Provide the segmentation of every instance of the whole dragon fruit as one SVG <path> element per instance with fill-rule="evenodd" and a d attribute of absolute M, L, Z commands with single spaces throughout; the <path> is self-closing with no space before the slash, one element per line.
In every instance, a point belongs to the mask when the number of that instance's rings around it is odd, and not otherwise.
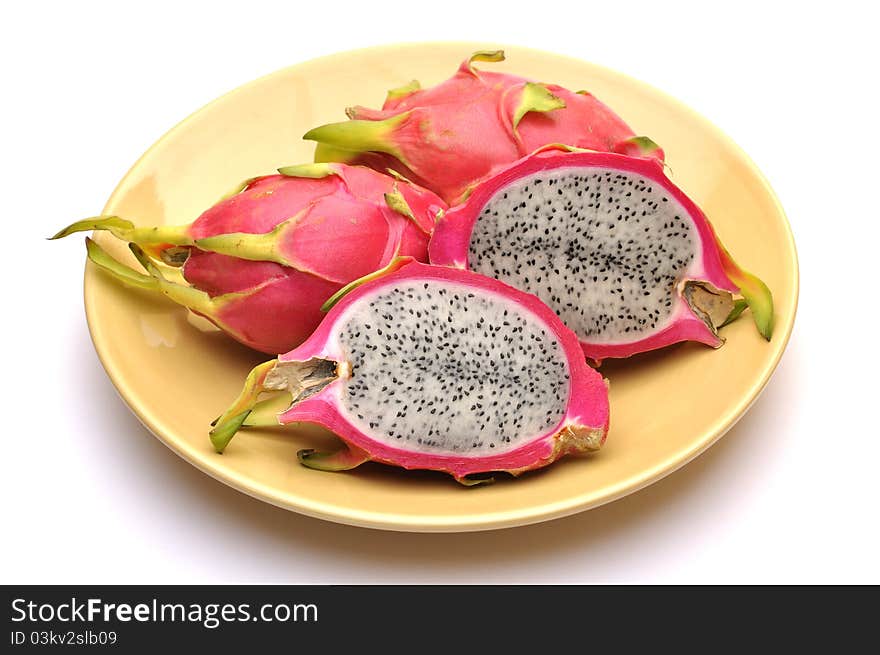
<path fill-rule="evenodd" d="M 501 471 L 517 474 L 547 465 L 566 454 L 595 451 L 604 443 L 609 423 L 608 391 L 601 376 L 587 365 L 575 336 L 547 306 L 534 297 L 488 277 L 447 267 L 429 266 L 399 257 L 383 272 L 342 296 L 310 338 L 293 351 L 256 367 L 250 374 L 238 399 L 215 423 L 210 440 L 221 453 L 241 426 L 311 422 L 333 431 L 346 443 L 334 453 L 298 452 L 302 465 L 326 471 L 348 470 L 370 460 L 408 468 L 446 471 L 466 485 L 487 481 L 473 475 Z M 278 398 L 260 399 L 262 392 L 281 392 Z"/>
<path fill-rule="evenodd" d="M 156 290 L 207 319 L 241 343 L 270 355 L 288 351 L 305 340 L 322 321 L 321 304 L 346 284 L 385 266 L 400 254 L 426 261 L 428 240 L 437 213 L 446 206 L 440 198 L 426 190 L 367 168 L 334 164 L 309 164 L 280 169 L 280 174 L 254 178 L 209 209 L 190 225 L 141 227 L 118 217 L 100 217 L 78 221 L 52 237 L 56 239 L 78 231 L 105 230 L 126 241 L 148 273 L 140 273 L 114 260 L 91 239 L 86 240 L 90 260 L 125 284 Z M 176 283 L 164 276 L 158 262 L 181 268 L 186 284 Z"/>
<path fill-rule="evenodd" d="M 653 159 L 590 151 L 575 152 L 554 147 L 543 149 L 515 163 L 479 185 L 465 202 L 440 217 L 429 247 L 430 262 L 474 270 L 535 294 L 555 310 L 578 337 L 587 356 L 596 361 L 648 351 L 689 339 L 717 347 L 724 341 L 717 330 L 748 306 L 761 335 L 770 340 L 773 323 L 773 305 L 770 290 L 760 279 L 740 268 L 721 244 L 703 211 L 666 177 L 662 165 Z"/>
<path fill-rule="evenodd" d="M 337 161 L 362 163 L 383 171 L 390 168 L 440 195 L 451 205 L 460 202 L 475 183 L 508 164 L 547 144 L 561 143 L 593 150 L 649 155 L 662 160 L 663 152 L 650 140 L 638 136 L 609 108 L 587 92 L 573 92 L 557 85 L 538 83 L 515 75 L 478 70 L 473 67 L 474 61 L 495 62 L 504 60 L 503 51 L 476 52 L 463 62 L 454 76 L 433 88 L 420 89 L 418 82 L 390 91 L 381 111 L 357 106 L 345 110 L 351 120 L 315 128 L 304 134 L 304 139 L 317 141 L 316 161 Z"/>

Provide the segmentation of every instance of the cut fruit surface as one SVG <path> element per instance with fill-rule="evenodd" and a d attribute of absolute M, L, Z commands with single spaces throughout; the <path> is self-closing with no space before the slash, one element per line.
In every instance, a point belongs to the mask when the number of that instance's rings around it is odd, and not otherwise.
<path fill-rule="evenodd" d="M 772 302 L 769 290 L 756 278 L 740 269 L 721 245 L 703 212 L 665 176 L 662 166 L 652 159 L 605 153 L 545 149 L 523 159 L 477 187 L 468 201 L 445 214 L 437 225 L 428 251 L 432 263 L 466 268 L 501 280 L 538 296 L 551 307 L 576 334 L 590 358 L 622 357 L 686 340 L 696 340 L 717 347 L 724 342 L 717 329 L 735 312 L 735 294 L 743 294 L 761 333 L 769 339 L 772 322 Z"/>
<path fill-rule="evenodd" d="M 447 471 L 460 480 L 475 473 L 506 471 L 516 474 L 545 465 L 569 452 L 588 452 L 600 448 L 608 428 L 608 394 L 602 377 L 586 365 L 574 335 L 536 298 L 489 278 L 464 271 L 405 262 L 398 270 L 357 287 L 334 306 L 313 336 L 303 345 L 273 362 L 259 385 L 247 384 L 241 398 L 221 419 L 211 436 L 220 451 L 243 422 L 243 407 L 256 408 L 261 391 L 284 391 L 292 400 L 290 407 L 276 416 L 279 424 L 301 421 L 317 423 L 335 432 L 346 442 L 348 451 L 340 455 L 307 453 L 299 458 L 304 464 L 339 469 L 342 462 L 380 461 L 404 467 Z"/>

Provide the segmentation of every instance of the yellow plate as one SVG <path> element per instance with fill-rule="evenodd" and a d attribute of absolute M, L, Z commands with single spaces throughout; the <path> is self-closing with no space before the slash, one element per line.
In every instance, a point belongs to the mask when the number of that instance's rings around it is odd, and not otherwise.
<path fill-rule="evenodd" d="M 323 473 L 299 466 L 295 455 L 299 448 L 328 446 L 334 438 L 315 429 L 244 430 L 223 456 L 213 453 L 207 435 L 209 422 L 235 397 L 248 370 L 266 357 L 243 348 L 221 334 L 198 330 L 185 310 L 146 293 L 125 288 L 88 266 L 85 278 L 85 304 L 94 344 L 107 372 L 131 409 L 165 444 L 206 473 L 254 497 L 308 515 L 348 524 L 409 531 L 467 531 L 528 524 L 589 509 L 640 489 L 684 465 L 723 435 L 755 400 L 776 367 L 791 332 L 799 292 L 795 245 L 783 211 L 763 177 L 743 152 L 714 126 L 669 96 L 618 73 L 566 57 L 508 46 L 506 63 L 481 65 L 590 91 L 614 108 L 639 133 L 648 134 L 665 148 L 672 177 L 708 214 L 726 245 L 744 267 L 762 276 L 774 293 L 778 318 L 772 343 L 761 340 L 748 314 L 722 331 L 728 342 L 719 350 L 691 343 L 602 367 L 611 382 L 612 421 L 606 447 L 596 457 L 564 459 L 545 470 L 483 488 L 463 488 L 445 474 L 407 472 L 372 463 L 348 473 Z M 171 130 L 132 167 L 104 209 L 143 224 L 188 223 L 242 179 L 310 159 L 314 146 L 300 138 L 312 126 L 344 118 L 343 107 L 355 104 L 380 106 L 386 90 L 417 78 L 426 86 L 445 80 L 469 53 L 493 44 L 447 43 L 388 46 L 338 54 L 290 67 L 248 84 L 212 102 Z M 124 245 L 100 233 L 97 239 L 116 257 L 135 264 Z"/>

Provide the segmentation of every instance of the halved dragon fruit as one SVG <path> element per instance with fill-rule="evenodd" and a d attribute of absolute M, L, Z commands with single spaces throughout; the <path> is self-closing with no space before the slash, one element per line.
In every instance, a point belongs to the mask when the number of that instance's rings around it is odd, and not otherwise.
<path fill-rule="evenodd" d="M 347 470 L 371 460 L 407 468 L 446 471 L 463 483 L 479 482 L 468 476 L 497 471 L 517 474 L 549 464 L 567 453 L 596 451 L 605 440 L 609 421 L 607 388 L 601 376 L 587 365 L 574 334 L 539 299 L 479 274 L 398 259 L 382 274 L 350 291 L 335 305 L 312 336 L 295 350 L 254 368 L 235 404 L 216 423 L 210 439 L 221 453 L 241 425 L 277 425 L 303 421 L 323 426 L 339 435 L 346 444 L 334 454 L 300 450 L 299 459 L 307 467 L 332 471 Z M 289 407 L 276 415 L 264 407 L 278 407 L 278 399 L 258 400 L 263 391 L 285 391 Z"/>
<path fill-rule="evenodd" d="M 156 290 L 207 319 L 245 345 L 270 354 L 286 352 L 306 339 L 322 320 L 321 305 L 341 287 L 390 263 L 397 255 L 409 255 L 423 261 L 427 259 L 427 243 L 437 212 L 446 207 L 439 197 L 404 180 L 398 180 L 365 167 L 354 167 L 341 164 L 310 164 L 279 169 L 282 174 L 253 178 L 208 210 L 190 225 L 141 227 L 119 217 L 99 217 L 77 222 L 52 237 L 57 238 L 79 231 L 108 230 L 118 238 L 132 242 L 132 248 L 149 275 L 135 271 L 114 260 L 93 241 L 87 240 L 89 259 L 127 285 Z M 156 263 L 180 266 L 187 285 L 168 280 Z"/>
<path fill-rule="evenodd" d="M 653 159 L 555 148 L 545 148 L 515 163 L 477 187 L 466 202 L 445 214 L 438 222 L 429 249 L 430 262 L 478 271 L 537 295 L 550 306 L 577 335 L 586 355 L 594 360 L 628 356 L 689 339 L 718 347 L 724 342 L 717 329 L 737 316 L 747 304 L 762 336 L 770 340 L 774 313 L 769 288 L 756 277 L 742 270 L 722 246 L 703 212 L 665 176 L 662 165 Z"/>
<path fill-rule="evenodd" d="M 639 138 L 612 110 L 586 91 L 573 92 L 558 85 L 538 83 L 519 76 L 474 69 L 473 62 L 498 62 L 504 59 L 503 51 L 476 52 L 463 62 L 453 77 L 432 88 L 422 90 L 416 81 L 389 92 L 381 111 L 358 106 L 345 110 L 351 120 L 317 127 L 304 134 L 304 139 L 317 141 L 316 161 L 338 161 L 366 164 L 383 171 L 389 168 L 434 191 L 452 205 L 461 201 L 476 182 L 540 147 L 559 142 L 596 150 L 646 154 L 662 159 L 664 154 L 653 142 Z"/>

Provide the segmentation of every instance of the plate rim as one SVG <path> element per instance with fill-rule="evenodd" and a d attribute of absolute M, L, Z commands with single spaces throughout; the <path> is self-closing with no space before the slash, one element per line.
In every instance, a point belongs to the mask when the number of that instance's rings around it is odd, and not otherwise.
<path fill-rule="evenodd" d="M 786 349 L 793 330 L 799 301 L 800 283 L 798 255 L 791 226 L 780 200 L 765 176 L 748 154 L 727 134 L 704 116 L 673 96 L 645 82 L 611 68 L 575 57 L 513 44 L 504 44 L 499 49 L 522 51 L 588 65 L 661 97 L 684 115 L 703 124 L 738 157 L 772 202 L 785 234 L 785 243 L 791 265 L 788 271 L 792 285 L 793 304 L 790 319 L 775 325 L 774 340 L 778 344 L 772 357 L 737 405 L 714 430 L 706 432 L 707 437 L 696 441 L 688 451 L 675 453 L 653 467 L 645 469 L 604 488 L 600 495 L 594 491 L 573 495 L 559 501 L 512 510 L 445 517 L 430 515 L 402 515 L 391 512 L 342 509 L 332 503 L 318 502 L 300 498 L 298 503 L 286 501 L 270 487 L 240 476 L 213 469 L 178 443 L 138 401 L 138 396 L 130 390 L 123 375 L 96 334 L 94 314 L 97 294 L 91 292 L 94 270 L 88 260 L 85 266 L 83 292 L 86 317 L 91 340 L 101 363 L 121 399 L 143 425 L 175 454 L 216 480 L 263 502 L 310 517 L 353 526 L 404 532 L 473 532 L 521 526 L 552 520 L 592 509 L 637 492 L 669 475 L 695 459 L 718 441 L 740 420 L 757 400 L 772 377 Z M 282 76 L 291 70 L 316 63 L 356 57 L 358 53 L 383 51 L 390 56 L 399 49 L 418 47 L 427 48 L 453 45 L 467 52 L 486 48 L 485 44 L 467 41 L 400 42 L 341 51 L 294 63 L 253 79 L 222 94 L 197 109 L 162 134 L 131 166 L 112 191 L 101 212 L 106 213 L 116 202 L 130 178 L 161 146 L 206 110 L 276 76 Z"/>

